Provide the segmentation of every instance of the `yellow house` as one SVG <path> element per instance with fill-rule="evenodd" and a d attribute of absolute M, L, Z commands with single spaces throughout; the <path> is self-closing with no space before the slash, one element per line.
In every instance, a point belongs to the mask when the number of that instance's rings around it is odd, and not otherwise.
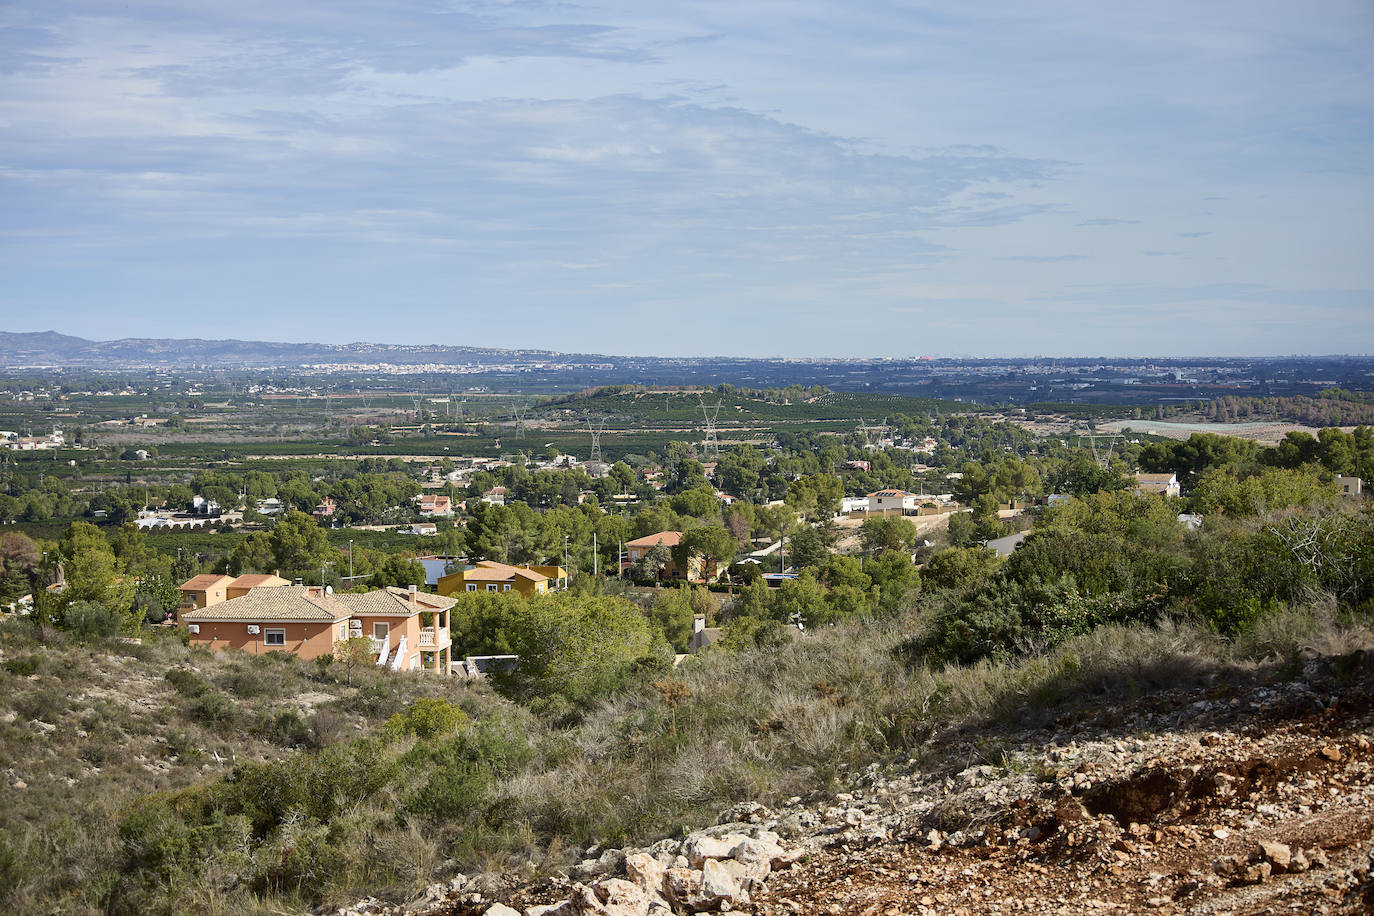
<path fill-rule="evenodd" d="M 179 586 L 182 597 L 180 607 L 203 609 L 225 601 L 243 597 L 256 588 L 290 586 L 289 580 L 273 574 L 246 574 L 234 578 L 226 575 L 200 574 Z"/>
<path fill-rule="evenodd" d="M 566 572 L 563 568 L 554 566 L 513 566 L 492 561 L 483 560 L 468 569 L 458 571 L 439 578 L 435 589 L 439 595 L 446 596 L 467 592 L 505 593 L 514 591 L 524 596 L 547 593 L 551 587 L 550 583 L 561 581 L 566 585 Z"/>
<path fill-rule="evenodd" d="M 223 601 L 230 597 L 226 593 L 235 581 L 232 577 L 225 575 L 201 574 L 192 578 L 180 586 L 182 608 L 194 607 L 200 609 Z"/>
<path fill-rule="evenodd" d="M 289 580 L 274 574 L 245 574 L 237 577 L 227 586 L 227 599 L 232 599 L 246 595 L 251 589 L 269 587 L 283 587 L 291 584 Z"/>

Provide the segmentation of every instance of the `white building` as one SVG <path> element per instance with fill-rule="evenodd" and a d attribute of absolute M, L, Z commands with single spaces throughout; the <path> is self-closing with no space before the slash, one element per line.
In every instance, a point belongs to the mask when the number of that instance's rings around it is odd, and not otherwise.
<path fill-rule="evenodd" d="M 867 496 L 861 497 L 843 497 L 841 500 L 841 512 L 845 514 L 856 512 L 863 512 L 868 510 L 869 500 Z"/>
<path fill-rule="evenodd" d="M 868 507 L 867 511 L 871 513 L 885 513 L 893 512 L 900 514 L 907 510 L 914 510 L 918 508 L 921 497 L 916 494 L 898 489 L 886 489 L 867 494 Z"/>

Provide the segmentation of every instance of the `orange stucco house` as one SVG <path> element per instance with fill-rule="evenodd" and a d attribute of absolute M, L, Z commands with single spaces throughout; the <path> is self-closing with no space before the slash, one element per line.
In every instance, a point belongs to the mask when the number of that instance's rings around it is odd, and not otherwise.
<path fill-rule="evenodd" d="M 628 571 L 633 564 L 641 560 L 657 547 L 661 546 L 671 550 L 682 542 L 683 532 L 673 531 L 664 531 L 628 541 L 624 544 L 628 557 L 623 571 Z M 685 580 L 691 582 L 705 582 L 708 571 L 703 568 L 702 557 L 693 553 L 688 559 L 688 567 L 686 571 L 679 568 L 675 559 L 670 556 L 658 575 L 659 580 Z"/>
<path fill-rule="evenodd" d="M 188 629 L 190 644 L 217 650 L 233 649 L 253 653 L 287 651 L 309 660 L 332 652 L 337 641 L 356 637 L 369 638 L 377 663 L 395 670 L 430 670 L 447 675 L 451 659 L 450 610 L 455 601 L 445 597 L 396 588 L 379 589 L 360 594 L 337 594 L 313 586 L 252 587 L 244 595 L 181 613 L 179 623 Z"/>

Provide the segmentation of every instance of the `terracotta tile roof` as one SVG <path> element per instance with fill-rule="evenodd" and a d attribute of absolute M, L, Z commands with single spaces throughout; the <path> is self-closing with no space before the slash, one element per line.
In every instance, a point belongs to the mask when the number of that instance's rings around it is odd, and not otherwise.
<path fill-rule="evenodd" d="M 448 609 L 456 603 L 454 599 L 417 591 L 415 603 L 411 603 L 408 590 L 399 588 L 389 587 L 358 594 L 337 594 L 332 597 L 344 606 L 355 616 L 406 616 L 417 613 Z"/>
<path fill-rule="evenodd" d="M 480 561 L 472 569 L 463 571 L 463 581 L 487 581 L 498 582 L 510 580 L 518 577 L 535 582 L 546 581 L 549 577 L 535 571 L 492 561 Z"/>
<path fill-rule="evenodd" d="M 672 531 L 666 531 L 649 535 L 626 542 L 625 547 L 652 547 L 660 543 L 667 547 L 672 547 L 679 544 L 683 536 L 682 532 Z"/>
<path fill-rule="evenodd" d="M 186 622 L 221 621 L 336 621 L 351 617 L 351 611 L 334 596 L 312 595 L 306 586 L 285 586 L 280 588 L 256 589 L 241 597 L 214 604 L 204 609 L 182 613 L 181 620 Z"/>
<path fill-rule="evenodd" d="M 227 586 L 236 580 L 226 575 L 208 574 L 200 574 L 188 580 L 179 587 L 181 591 L 203 591 L 222 584 Z"/>
<path fill-rule="evenodd" d="M 868 494 L 869 498 L 877 497 L 882 498 L 903 498 L 917 495 L 907 491 L 896 489 L 885 489 Z"/>
<path fill-rule="evenodd" d="M 267 586 L 284 586 L 290 584 L 288 580 L 272 574 L 245 574 L 234 579 L 229 586 L 235 588 L 251 588 Z"/>

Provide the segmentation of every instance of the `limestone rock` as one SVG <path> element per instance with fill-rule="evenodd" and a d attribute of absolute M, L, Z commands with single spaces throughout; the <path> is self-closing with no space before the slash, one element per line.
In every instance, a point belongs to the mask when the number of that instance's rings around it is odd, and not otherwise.
<path fill-rule="evenodd" d="M 709 907 L 713 909 L 723 903 L 733 906 L 749 902 L 749 896 L 741 887 L 739 882 L 721 862 L 714 860 L 709 860 L 703 865 L 701 885 L 702 896 L 713 904 Z"/>
<path fill-rule="evenodd" d="M 659 860 L 647 853 L 638 853 L 626 857 L 625 866 L 627 879 L 637 885 L 648 894 L 658 894 L 662 892 L 665 872 L 665 867 Z"/>
<path fill-rule="evenodd" d="M 594 895 L 602 907 L 594 912 L 608 916 L 647 916 L 650 904 L 649 895 L 639 885 L 623 879 L 611 878 L 597 884 Z"/>
<path fill-rule="evenodd" d="M 1258 854 L 1261 859 L 1270 863 L 1276 871 L 1284 872 L 1288 870 L 1292 859 L 1292 851 L 1286 844 L 1269 841 L 1260 841 L 1258 845 Z"/>
<path fill-rule="evenodd" d="M 689 912 L 703 912 L 709 910 L 718 910 L 748 903 L 749 897 L 738 881 L 722 863 L 714 859 L 706 859 L 701 870 L 673 868 L 667 871 L 664 883 L 668 898 L 675 908 Z"/>
<path fill-rule="evenodd" d="M 729 833 L 720 837 L 698 834 L 692 836 L 684 843 L 682 852 L 694 868 L 701 868 L 704 862 L 711 859 L 725 859 L 731 857 L 731 851 L 741 842 L 748 838 L 738 833 Z"/>

